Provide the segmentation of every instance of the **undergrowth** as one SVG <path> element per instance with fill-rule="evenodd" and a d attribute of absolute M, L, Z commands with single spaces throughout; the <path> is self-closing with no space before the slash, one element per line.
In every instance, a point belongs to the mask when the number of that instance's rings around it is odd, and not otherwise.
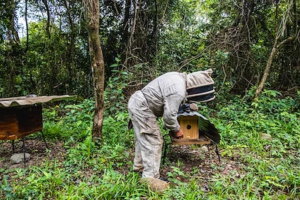
<path fill-rule="evenodd" d="M 300 198 L 300 172 L 299 168 L 300 154 L 299 98 L 281 98 L 278 92 L 267 89 L 257 101 L 250 100 L 253 96 L 253 90 L 244 97 L 233 96 L 230 100 L 220 99 L 213 106 L 207 105 L 199 105 L 199 112 L 210 119 L 220 132 L 222 138 L 219 147 L 222 158 L 222 163 L 211 162 L 204 170 L 210 169 L 211 173 L 207 173 L 199 166 L 194 168 L 192 172 L 184 171 L 185 162 L 167 160 L 167 164 L 161 167 L 168 170 L 168 176 L 171 181 L 171 188 L 162 195 L 151 191 L 145 186 L 139 183 L 140 175 L 132 171 L 134 144 L 134 135 L 132 131 L 127 131 L 128 114 L 125 110 L 121 110 L 112 115 L 105 114 L 103 133 L 103 143 L 101 147 L 96 146 L 92 141 L 91 132 L 94 102 L 90 100 L 85 100 L 79 104 L 69 105 L 60 105 L 44 111 L 44 132 L 48 141 L 55 147 L 57 141 L 62 141 L 66 152 L 63 158 L 46 159 L 39 165 L 34 165 L 23 168 L 0 168 L 1 177 L 0 192 L 1 199 L 139 199 L 143 197 L 147 199 L 295 199 Z M 182 177 L 185 181 L 177 178 Z M 51 153 L 50 149 L 47 155 Z"/>

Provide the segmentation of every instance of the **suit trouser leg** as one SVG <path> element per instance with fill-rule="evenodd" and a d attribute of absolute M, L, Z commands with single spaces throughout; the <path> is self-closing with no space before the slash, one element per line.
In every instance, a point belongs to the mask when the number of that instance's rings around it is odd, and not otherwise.
<path fill-rule="evenodd" d="M 143 168 L 142 157 L 141 150 L 139 142 L 135 139 L 135 152 L 134 163 L 133 170 L 142 171 L 144 167 Z M 134 125 L 134 132 L 137 133 L 139 133 L 140 132 L 138 126 L 136 125 Z M 136 134 L 135 133 L 135 137 L 136 139 L 137 138 Z"/>
<path fill-rule="evenodd" d="M 159 172 L 161 157 L 163 140 L 155 115 L 148 111 L 129 109 L 129 113 L 132 120 L 133 125 L 135 134 L 136 143 L 135 147 L 134 170 L 141 169 L 141 165 L 143 168 L 143 177 L 152 177 L 159 178 L 160 176 Z"/>

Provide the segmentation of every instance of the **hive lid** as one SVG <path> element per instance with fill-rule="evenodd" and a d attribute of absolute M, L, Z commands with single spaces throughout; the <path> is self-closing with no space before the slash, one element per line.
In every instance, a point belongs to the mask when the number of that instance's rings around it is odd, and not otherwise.
<path fill-rule="evenodd" d="M 1 98 L 0 101 L 0 108 L 3 107 L 9 107 L 24 106 L 38 104 L 55 101 L 66 100 L 70 100 L 75 98 L 76 96 L 65 95 L 61 95 L 57 96 L 58 95 L 52 96 L 43 96 L 29 95 L 27 96 L 15 97 L 5 98 Z"/>
<path fill-rule="evenodd" d="M 203 119 L 204 120 L 208 120 L 208 119 L 204 117 L 204 116 L 199 113 L 195 111 L 192 111 L 188 112 L 184 112 L 178 113 L 177 117 L 184 116 L 197 116 Z"/>

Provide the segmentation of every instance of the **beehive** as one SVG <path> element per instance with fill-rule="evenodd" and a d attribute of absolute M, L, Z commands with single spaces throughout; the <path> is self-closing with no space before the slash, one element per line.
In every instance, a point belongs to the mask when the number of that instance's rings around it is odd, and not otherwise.
<path fill-rule="evenodd" d="M 183 138 L 180 139 L 172 138 L 172 144 L 181 145 L 203 144 L 209 144 L 212 142 L 199 130 L 198 119 L 199 121 L 199 116 L 190 114 L 191 115 L 179 115 L 177 119 L 183 132 Z"/>
<path fill-rule="evenodd" d="M 180 126 L 184 133 L 183 139 L 197 139 L 199 138 L 198 121 L 198 116 L 180 116 L 178 119 Z"/>
<path fill-rule="evenodd" d="M 36 106 L 15 107 L 1 108 L 0 109 L 0 140 L 15 140 L 23 137 L 24 136 L 43 130 L 42 111 L 42 107 L 40 104 Z"/>
<path fill-rule="evenodd" d="M 39 97 L 35 95 L 27 95 L 29 96 L 19 97 L 4 98 L 0 99 L 0 140 L 14 140 L 22 138 L 30 134 L 38 132 L 43 130 L 42 109 L 42 103 L 54 101 L 65 100 L 75 98 L 72 96 L 67 95 L 57 96 L 43 96 Z"/>

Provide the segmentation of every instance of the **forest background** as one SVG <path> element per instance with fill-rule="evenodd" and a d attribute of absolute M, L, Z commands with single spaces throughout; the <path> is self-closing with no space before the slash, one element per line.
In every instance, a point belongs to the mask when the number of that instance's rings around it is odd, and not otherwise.
<path fill-rule="evenodd" d="M 124 160 L 124 150 L 127 158 L 132 158 L 133 133 L 126 131 L 127 112 L 126 103 L 131 94 L 159 75 L 170 71 L 191 72 L 212 68 L 217 100 L 199 106 L 205 116 L 210 117 L 220 131 L 222 138 L 221 153 L 224 158 L 223 164 L 216 164 L 208 151 L 191 166 L 187 163 L 186 154 L 173 158 L 174 150 L 169 152 L 170 164 L 164 168 L 175 184 L 165 198 L 194 199 L 185 192 L 196 197 L 216 197 L 231 198 L 243 196 L 249 198 L 279 198 L 298 197 L 300 184 L 298 167 L 299 153 L 300 61 L 300 2 L 296 0 L 198 0 L 124 0 L 100 0 L 99 32 L 104 64 L 105 77 L 104 84 L 104 109 L 103 143 L 101 150 L 90 139 L 93 118 L 94 98 L 93 72 L 91 62 L 87 16 L 82 2 L 70 0 L 0 0 L 0 97 L 24 96 L 28 94 L 47 95 L 60 95 L 67 94 L 79 96 L 74 102 L 50 106 L 44 113 L 46 138 L 53 141 L 52 147 L 57 146 L 56 142 L 61 140 L 61 151 L 65 153 L 60 158 L 53 158 L 53 152 L 47 151 L 47 168 L 42 170 L 44 163 L 34 164 L 28 169 L 12 169 L 6 164 L 7 157 L 3 157 L 0 172 L 4 174 L 0 194 L 8 198 L 66 198 L 133 198 L 143 196 L 156 199 L 160 197 L 146 189 L 134 190 L 138 183 L 138 177 L 128 170 L 132 163 Z M 199 165 L 209 158 L 210 162 L 203 167 L 207 172 L 201 172 Z M 56 159 L 60 161 L 58 165 L 65 166 L 64 170 L 57 172 Z M 129 137 L 125 141 L 121 139 L 120 130 Z M 134 183 L 129 187 L 125 183 L 128 178 Z M 271 136 L 272 140 L 263 140 L 264 135 Z M 5 154 L 6 143 L 2 142 Z M 18 177 L 24 182 L 15 182 Z M 26 189 L 21 189 L 23 185 L 29 185 Z M 74 157 L 83 153 L 83 157 Z M 236 164 L 228 163 L 233 160 Z M 73 175 L 66 176 L 72 171 Z M 96 179 L 96 175 L 103 179 Z"/>

